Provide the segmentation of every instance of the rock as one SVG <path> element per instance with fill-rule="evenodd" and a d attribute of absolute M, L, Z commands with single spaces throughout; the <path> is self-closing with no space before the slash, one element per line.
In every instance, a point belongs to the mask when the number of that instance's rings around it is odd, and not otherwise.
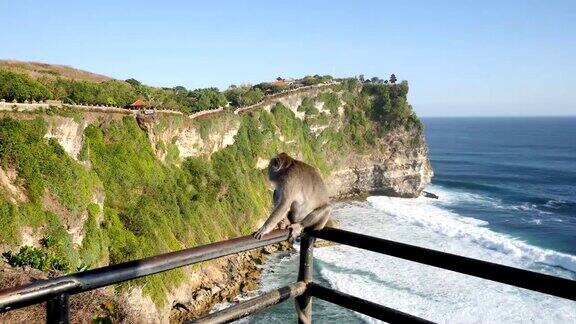
<path fill-rule="evenodd" d="M 181 303 L 177 303 L 173 306 L 173 310 L 174 309 L 178 311 L 189 311 L 189 308 L 185 305 Z"/>
<path fill-rule="evenodd" d="M 316 248 L 320 248 L 334 246 L 339 245 L 339 243 L 337 243 L 325 240 L 319 239 L 315 241 L 314 247 Z"/>
<path fill-rule="evenodd" d="M 267 254 L 271 254 L 275 253 L 278 249 L 279 248 L 275 245 L 270 245 L 263 248 L 263 253 Z"/>
<path fill-rule="evenodd" d="M 219 293 L 222 289 L 222 288 L 218 286 L 215 286 L 210 289 L 210 294 L 215 295 Z"/>
<path fill-rule="evenodd" d="M 242 293 L 246 293 L 250 291 L 256 290 L 258 288 L 258 284 L 254 281 L 247 281 L 241 285 L 241 289 Z"/>
<path fill-rule="evenodd" d="M 423 196 L 427 198 L 438 199 L 439 197 L 439 196 L 433 193 L 425 191 L 422 191 L 422 196 Z"/>

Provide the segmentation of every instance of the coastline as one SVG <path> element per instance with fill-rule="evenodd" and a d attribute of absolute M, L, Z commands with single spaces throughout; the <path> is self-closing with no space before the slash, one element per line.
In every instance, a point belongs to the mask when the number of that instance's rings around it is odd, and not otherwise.
<path fill-rule="evenodd" d="M 217 260 L 211 266 L 216 269 L 203 268 L 204 276 L 202 282 L 198 288 L 192 291 L 191 297 L 188 302 L 177 302 L 173 307 L 168 320 L 172 323 L 180 323 L 186 320 L 197 318 L 204 314 L 206 314 L 219 304 L 231 302 L 239 295 L 255 291 L 261 286 L 262 265 L 266 262 L 268 258 L 279 252 L 294 251 L 292 245 L 287 242 L 283 242 L 278 244 L 272 245 L 259 249 L 234 255 Z"/>

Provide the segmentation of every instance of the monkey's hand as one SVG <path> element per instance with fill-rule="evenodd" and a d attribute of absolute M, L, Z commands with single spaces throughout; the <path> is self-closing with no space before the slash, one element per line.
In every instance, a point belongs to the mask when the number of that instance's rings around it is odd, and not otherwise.
<path fill-rule="evenodd" d="M 271 231 L 263 226 L 251 235 L 258 240 L 262 239 L 263 236 L 269 232 Z"/>
<path fill-rule="evenodd" d="M 303 230 L 303 226 L 299 223 L 294 223 L 288 227 L 290 231 L 290 234 L 289 241 L 292 242 L 298 237 L 300 236 Z"/>

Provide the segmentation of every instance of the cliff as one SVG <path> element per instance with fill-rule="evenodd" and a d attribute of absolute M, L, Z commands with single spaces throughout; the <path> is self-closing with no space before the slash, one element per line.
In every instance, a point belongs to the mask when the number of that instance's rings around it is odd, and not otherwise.
<path fill-rule="evenodd" d="M 277 96 L 247 109 L 190 118 L 184 115 L 126 115 L 121 113 L 52 109 L 42 112 L 0 112 L 0 222 L 5 230 L 0 237 L 0 249 L 16 254 L 18 246 L 32 245 L 51 262 L 38 266 L 48 270 L 73 271 L 83 268 L 111 264 L 251 233 L 266 216 L 270 207 L 270 194 L 264 171 L 269 158 L 280 151 L 285 151 L 319 168 L 323 174 L 334 198 L 364 193 L 378 193 L 416 198 L 432 176 L 421 125 L 406 101 L 407 84 L 363 86 L 352 79 L 345 82 L 324 87 L 313 87 Z M 137 314 L 143 319 L 167 321 L 176 310 L 193 308 L 199 312 L 250 287 L 255 269 L 246 269 L 245 255 L 206 264 L 201 268 L 181 269 L 122 285 L 118 289 L 129 314 Z M 240 275 L 225 274 L 234 264 Z M 228 283 L 209 287 L 209 282 Z"/>
<path fill-rule="evenodd" d="M 330 192 L 333 197 L 343 197 L 364 194 L 377 194 L 410 198 L 419 196 L 424 188 L 429 184 L 433 173 L 428 158 L 428 151 L 426 145 L 422 144 L 416 145 L 405 145 L 414 139 L 422 136 L 421 131 L 413 129 L 408 130 L 400 129 L 389 134 L 383 140 L 384 144 L 381 149 L 364 154 L 350 154 L 346 159 L 339 163 L 337 168 L 331 173 L 328 179 Z"/>

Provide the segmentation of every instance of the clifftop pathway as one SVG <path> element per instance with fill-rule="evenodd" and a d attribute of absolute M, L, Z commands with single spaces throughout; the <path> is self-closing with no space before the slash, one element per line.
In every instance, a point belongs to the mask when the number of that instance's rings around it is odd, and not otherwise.
<path fill-rule="evenodd" d="M 53 101 L 49 100 L 42 102 L 7 102 L 0 99 L 0 112 L 4 111 L 13 112 L 33 112 L 40 111 L 54 107 L 59 108 L 68 108 L 77 109 L 81 111 L 112 113 L 116 113 L 128 115 L 134 115 L 139 114 L 140 110 L 129 109 L 120 107 L 99 105 L 65 104 L 59 101 Z M 234 114 L 244 113 L 261 107 L 272 102 L 274 100 L 297 93 L 303 92 L 314 89 L 321 89 L 330 87 L 341 83 L 337 81 L 332 82 L 302 87 L 284 91 L 278 93 L 266 96 L 262 101 L 252 105 L 238 108 L 234 110 Z M 214 109 L 200 111 L 189 114 L 188 117 L 193 119 L 210 115 L 222 113 L 226 110 L 222 106 Z M 154 109 L 152 112 L 171 115 L 186 115 L 180 111 L 159 109 Z"/>

